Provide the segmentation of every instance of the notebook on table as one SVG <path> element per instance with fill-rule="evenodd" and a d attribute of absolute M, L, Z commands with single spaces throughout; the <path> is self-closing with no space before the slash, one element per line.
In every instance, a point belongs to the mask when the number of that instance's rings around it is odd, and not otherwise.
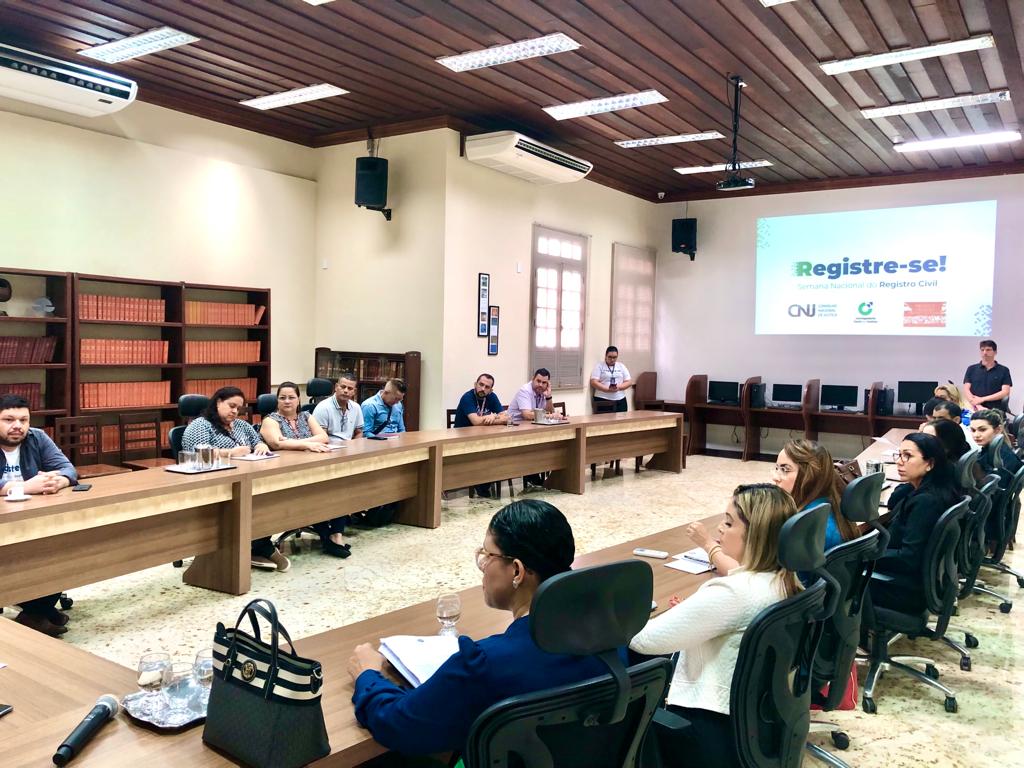
<path fill-rule="evenodd" d="M 458 649 L 458 637 L 437 635 L 429 636 L 407 636 L 401 635 L 382 638 L 379 651 L 413 687 L 417 687 L 431 677 Z"/>

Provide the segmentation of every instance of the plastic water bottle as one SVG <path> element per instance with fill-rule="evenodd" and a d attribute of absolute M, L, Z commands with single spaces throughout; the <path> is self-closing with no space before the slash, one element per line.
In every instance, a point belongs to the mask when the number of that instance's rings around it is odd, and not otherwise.
<path fill-rule="evenodd" d="M 971 412 L 967 409 L 962 409 L 961 416 L 962 425 L 969 426 L 971 418 Z"/>

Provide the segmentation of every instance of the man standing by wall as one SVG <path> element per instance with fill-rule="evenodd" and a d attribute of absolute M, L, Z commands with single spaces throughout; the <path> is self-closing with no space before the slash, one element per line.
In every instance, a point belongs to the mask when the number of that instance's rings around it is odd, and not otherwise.
<path fill-rule="evenodd" d="M 1009 407 L 1009 397 L 1012 385 L 1012 380 L 1009 369 L 996 361 L 997 343 L 993 340 L 987 339 L 980 342 L 981 361 L 968 367 L 964 376 L 964 395 L 972 410 L 987 408 L 996 408 L 1006 411 Z"/>

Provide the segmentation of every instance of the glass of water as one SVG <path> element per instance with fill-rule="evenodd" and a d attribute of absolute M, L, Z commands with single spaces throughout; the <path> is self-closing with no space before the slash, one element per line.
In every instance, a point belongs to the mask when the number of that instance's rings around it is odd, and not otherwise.
<path fill-rule="evenodd" d="M 193 664 L 186 662 L 173 662 L 167 669 L 164 679 L 162 690 L 166 709 L 161 718 L 165 725 L 171 726 L 180 725 L 194 718 L 194 713 L 190 707 L 190 700 L 195 692 L 193 680 Z"/>
<path fill-rule="evenodd" d="M 208 704 L 214 671 L 213 656 L 213 652 L 212 648 L 204 648 L 197 652 L 193 666 L 193 676 L 199 688 L 199 702 L 204 710 Z"/>
<path fill-rule="evenodd" d="M 144 713 L 152 715 L 164 708 L 165 703 L 160 693 L 164 683 L 164 678 L 171 664 L 169 654 L 162 652 L 143 654 L 138 663 L 137 668 L 138 675 L 137 680 L 138 686 L 144 695 L 141 704 L 141 709 Z"/>
<path fill-rule="evenodd" d="M 437 599 L 436 614 L 437 618 L 441 625 L 438 635 L 458 636 L 456 625 L 461 616 L 461 602 L 460 598 L 457 594 L 451 593 L 442 595 Z"/>

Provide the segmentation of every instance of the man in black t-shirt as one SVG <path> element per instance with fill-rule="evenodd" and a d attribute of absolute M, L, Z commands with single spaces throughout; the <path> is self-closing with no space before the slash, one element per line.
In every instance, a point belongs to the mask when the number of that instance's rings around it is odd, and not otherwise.
<path fill-rule="evenodd" d="M 1012 380 L 1009 369 L 995 361 L 997 346 L 995 341 L 987 339 L 980 342 L 981 362 L 968 367 L 964 376 L 964 395 L 972 410 L 983 408 L 998 408 L 1004 411 L 1008 409 Z"/>

